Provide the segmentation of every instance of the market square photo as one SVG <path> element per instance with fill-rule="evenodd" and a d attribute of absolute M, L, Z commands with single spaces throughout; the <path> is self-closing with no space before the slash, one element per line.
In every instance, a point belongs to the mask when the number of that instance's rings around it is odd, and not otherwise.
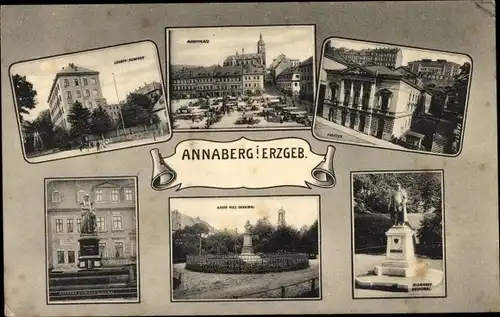
<path fill-rule="evenodd" d="M 30 163 L 35 163 L 146 144 L 168 140 L 171 133 L 157 48 L 151 40 L 139 42 L 15 63 L 9 70 L 25 159 Z"/>
<path fill-rule="evenodd" d="M 113 178 L 54 178 L 45 180 L 46 220 L 47 293 L 47 304 L 53 304 L 119 302 L 130 303 L 139 302 L 138 236 L 137 181 L 136 177 L 115 177 Z"/>
<path fill-rule="evenodd" d="M 330 38 L 325 41 L 321 60 L 315 121 L 313 125 L 313 132 L 316 137 L 322 140 L 399 150 L 450 156 L 456 156 L 461 152 L 472 67 L 472 61 L 469 56 L 462 54 L 339 38 Z"/>
<path fill-rule="evenodd" d="M 429 170 L 425 171 L 351 172 L 351 188 L 352 202 L 353 298 L 438 297 L 446 297 L 445 233 L 444 224 L 443 170 Z"/>
<path fill-rule="evenodd" d="M 250 196 L 246 197 L 206 197 L 170 198 L 171 244 L 172 275 L 171 279 L 172 301 L 216 301 L 239 300 L 298 300 L 302 299 L 317 300 L 321 299 L 320 246 L 319 208 L 320 204 L 320 196 Z"/>
<path fill-rule="evenodd" d="M 171 110 L 173 129 L 179 131 L 197 129 L 227 130 L 252 129 L 310 129 L 313 114 L 315 87 L 315 25 L 288 25 L 284 26 L 252 26 L 180 28 L 166 29 L 167 63 L 168 100 Z"/>

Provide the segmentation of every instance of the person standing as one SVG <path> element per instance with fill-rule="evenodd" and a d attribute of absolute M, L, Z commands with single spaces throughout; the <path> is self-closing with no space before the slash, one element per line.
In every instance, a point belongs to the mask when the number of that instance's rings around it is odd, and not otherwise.
<path fill-rule="evenodd" d="M 408 224 L 406 218 L 406 213 L 407 193 L 402 187 L 401 183 L 397 182 L 396 185 L 397 189 L 392 193 L 390 200 L 389 206 L 389 210 L 391 217 L 392 224 L 396 226 L 401 226 L 405 224 Z"/>

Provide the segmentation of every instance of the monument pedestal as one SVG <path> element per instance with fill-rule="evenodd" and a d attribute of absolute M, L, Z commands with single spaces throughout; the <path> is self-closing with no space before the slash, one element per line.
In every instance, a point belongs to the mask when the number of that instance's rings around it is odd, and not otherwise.
<path fill-rule="evenodd" d="M 247 230 L 244 234 L 243 239 L 243 244 L 242 248 L 241 253 L 238 257 L 245 262 L 261 262 L 262 258 L 254 253 L 253 249 L 252 238 L 252 234 L 248 228 Z"/>
<path fill-rule="evenodd" d="M 356 286 L 360 288 L 408 292 L 413 291 L 428 291 L 440 284 L 443 280 L 443 272 L 439 270 L 429 269 L 426 264 L 415 256 L 414 249 L 414 230 L 405 225 L 395 225 L 386 232 L 387 240 L 386 256 L 383 262 L 379 265 L 375 266 L 373 271 L 363 276 L 359 276 L 355 278 Z"/>
<path fill-rule="evenodd" d="M 102 266 L 101 261 L 101 257 L 99 251 L 99 239 L 97 234 L 82 234 L 79 239 L 80 249 L 78 261 L 79 261 L 78 266 L 80 270 L 89 270 L 99 268 Z"/>

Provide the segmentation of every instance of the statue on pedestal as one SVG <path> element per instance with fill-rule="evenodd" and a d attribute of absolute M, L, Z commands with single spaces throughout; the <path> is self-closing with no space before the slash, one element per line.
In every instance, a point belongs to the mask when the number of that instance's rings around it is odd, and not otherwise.
<path fill-rule="evenodd" d="M 394 191 L 390 198 L 389 209 L 393 226 L 403 226 L 407 221 L 406 208 L 407 198 L 407 192 L 402 188 L 401 183 L 398 182 L 396 185 L 397 187 L 396 191 Z"/>
<path fill-rule="evenodd" d="M 81 211 L 82 219 L 80 231 L 83 234 L 92 234 L 96 232 L 96 222 L 95 207 L 88 194 L 85 194 L 84 199 L 81 203 Z"/>
<path fill-rule="evenodd" d="M 249 220 L 247 220 L 245 225 L 244 227 L 246 231 L 246 232 L 250 232 L 250 230 L 251 230 L 253 226 L 250 224 Z"/>

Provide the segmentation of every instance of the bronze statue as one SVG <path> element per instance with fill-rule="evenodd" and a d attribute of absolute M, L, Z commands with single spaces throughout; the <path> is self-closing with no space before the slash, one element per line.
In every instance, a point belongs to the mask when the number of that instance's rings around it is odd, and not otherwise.
<path fill-rule="evenodd" d="M 252 229 L 252 225 L 250 224 L 249 220 L 247 220 L 245 226 L 243 227 L 247 230 L 245 231 L 250 231 Z"/>
<path fill-rule="evenodd" d="M 398 181 L 397 186 L 397 190 L 391 195 L 389 206 L 389 210 L 391 217 L 392 224 L 400 226 L 404 225 L 406 221 L 406 210 L 407 194 L 406 192 Z"/>
<path fill-rule="evenodd" d="M 96 221 L 95 208 L 94 204 L 90 199 L 89 195 L 85 193 L 84 199 L 81 203 L 81 212 L 82 216 L 81 231 L 79 231 L 83 234 L 91 234 L 96 232 Z"/>

